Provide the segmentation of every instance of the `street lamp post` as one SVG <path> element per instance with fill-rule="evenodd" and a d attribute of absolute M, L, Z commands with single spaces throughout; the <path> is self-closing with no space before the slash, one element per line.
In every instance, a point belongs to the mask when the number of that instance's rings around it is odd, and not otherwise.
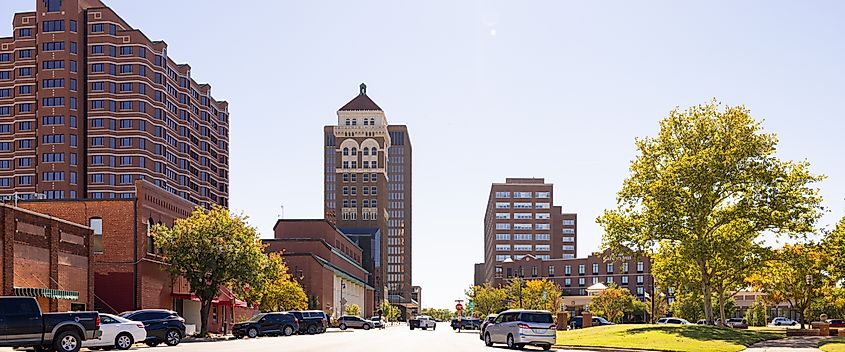
<path fill-rule="evenodd" d="M 523 301 L 522 292 L 524 281 L 521 277 L 519 279 L 518 277 L 519 289 L 519 306 L 521 310 L 523 307 Z"/>
<path fill-rule="evenodd" d="M 344 315 L 345 313 L 345 300 L 343 296 L 343 291 L 346 287 L 345 283 L 342 282 L 341 286 L 340 295 L 340 315 Z"/>

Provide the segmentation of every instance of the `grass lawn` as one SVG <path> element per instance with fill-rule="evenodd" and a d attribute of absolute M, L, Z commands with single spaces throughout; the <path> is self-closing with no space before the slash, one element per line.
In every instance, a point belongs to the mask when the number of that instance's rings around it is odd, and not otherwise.
<path fill-rule="evenodd" d="M 785 331 L 774 329 L 758 329 L 744 330 L 695 325 L 656 325 L 634 324 L 621 324 L 566 331 L 559 331 L 557 335 L 557 344 L 565 346 L 579 346 L 608 347 L 687 352 L 710 351 L 730 352 L 740 351 L 757 342 L 785 337 Z"/>
<path fill-rule="evenodd" d="M 845 337 L 837 337 L 826 341 L 824 343 L 820 348 L 822 351 L 829 352 L 845 352 Z"/>

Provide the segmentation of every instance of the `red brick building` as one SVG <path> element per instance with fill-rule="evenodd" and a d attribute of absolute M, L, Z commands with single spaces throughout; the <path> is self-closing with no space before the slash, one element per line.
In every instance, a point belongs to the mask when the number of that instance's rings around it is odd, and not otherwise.
<path fill-rule="evenodd" d="M 318 305 L 315 309 L 331 312 L 333 318 L 338 318 L 348 304 L 357 304 L 361 309 L 362 315 L 368 317 L 377 309 L 374 298 L 374 288 L 367 283 L 371 274 L 363 266 L 364 253 L 362 249 L 329 221 L 322 219 L 280 219 L 274 227 L 274 238 L 262 240 L 267 246 L 266 251 L 281 253 L 292 275 L 299 280 L 310 299 L 316 298 Z"/>
<path fill-rule="evenodd" d="M 600 283 L 606 286 L 614 285 L 628 289 L 637 299 L 644 300 L 646 293 L 653 295 L 656 289 L 651 271 L 651 262 L 647 256 L 626 256 L 621 258 L 612 256 L 607 253 L 594 253 L 585 258 L 578 258 L 566 259 L 561 258 L 544 260 L 537 258 L 533 255 L 527 255 L 517 260 L 507 259 L 498 264 L 503 269 L 501 274 L 497 273 L 491 283 L 495 286 L 507 285 L 508 281 L 517 278 L 522 278 L 526 280 L 545 278 L 555 282 L 562 290 L 564 296 L 589 296 L 588 288 Z M 565 309 L 579 312 L 584 309 L 583 304 L 590 300 L 576 299 L 564 297 Z"/>
<path fill-rule="evenodd" d="M 491 187 L 484 222 L 484 282 L 492 282 L 495 276 L 500 276 L 504 270 L 501 264 L 507 259 L 518 261 L 529 254 L 544 260 L 555 259 L 572 259 L 576 257 L 577 249 L 577 213 L 562 213 L 562 207 L 554 205 L 554 186 L 541 178 L 507 178 L 505 183 L 494 183 Z"/>
<path fill-rule="evenodd" d="M 367 86 L 362 83 L 358 94 L 337 111 L 337 125 L 324 126 L 324 147 L 325 213 L 336 218 L 338 228 L 364 250 L 364 267 L 372 274 L 367 283 L 376 289 L 376 302 L 385 299 L 399 307 L 403 318 L 416 314 L 420 306 L 413 298 L 412 273 L 412 147 L 407 125 L 390 125 L 385 113 L 367 94 Z"/>
<path fill-rule="evenodd" d="M 5 204 L 0 204 L 0 265 L 0 295 L 10 296 L 15 295 L 36 297 L 43 311 L 89 310 L 94 308 L 94 286 L 95 276 L 91 243 L 92 230 L 86 226 Z"/>
<path fill-rule="evenodd" d="M 14 14 L 13 37 L 0 38 L 0 196 L 14 193 L 43 194 L 49 199 L 91 199 L 133 198 L 135 180 L 143 179 L 195 204 L 206 205 L 228 205 L 228 103 L 212 98 L 210 85 L 192 80 L 190 65 L 176 63 L 168 57 L 166 42 L 151 40 L 98 0 L 37 0 L 34 11 Z"/>
<path fill-rule="evenodd" d="M 159 308 L 172 309 L 180 312 L 189 324 L 199 324 L 199 303 L 192 296 L 189 285 L 182 279 L 173 280 L 165 270 L 160 251 L 154 244 L 154 240 L 149 230 L 153 224 L 173 225 L 175 219 L 188 217 L 193 210 L 194 204 L 145 181 L 135 182 L 134 198 L 128 199 L 29 200 L 19 202 L 20 207 L 75 222 L 86 224 L 93 228 L 92 245 L 94 260 L 94 292 L 96 296 L 92 306 L 98 311 L 110 313 L 149 308 Z M 244 303 L 234 299 L 229 291 L 223 290 L 213 309 L 209 324 L 210 332 L 222 331 L 222 323 L 238 320 L 237 314 L 249 316 L 252 312 Z"/>

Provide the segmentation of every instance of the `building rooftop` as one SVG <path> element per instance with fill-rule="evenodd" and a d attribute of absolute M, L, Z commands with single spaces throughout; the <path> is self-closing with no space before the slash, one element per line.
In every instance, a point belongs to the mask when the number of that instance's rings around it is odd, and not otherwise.
<path fill-rule="evenodd" d="M 354 98 L 338 110 L 341 111 L 383 111 L 374 101 L 367 96 L 366 91 L 366 85 L 362 82 L 360 86 L 360 91 L 359 95 Z"/>

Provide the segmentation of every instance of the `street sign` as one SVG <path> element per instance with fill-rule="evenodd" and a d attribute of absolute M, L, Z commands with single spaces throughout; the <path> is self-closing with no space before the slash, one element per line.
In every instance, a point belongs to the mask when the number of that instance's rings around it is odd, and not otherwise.
<path fill-rule="evenodd" d="M 461 311 L 463 309 L 463 305 L 461 303 L 457 303 L 455 307 L 455 308 L 457 311 Z"/>

